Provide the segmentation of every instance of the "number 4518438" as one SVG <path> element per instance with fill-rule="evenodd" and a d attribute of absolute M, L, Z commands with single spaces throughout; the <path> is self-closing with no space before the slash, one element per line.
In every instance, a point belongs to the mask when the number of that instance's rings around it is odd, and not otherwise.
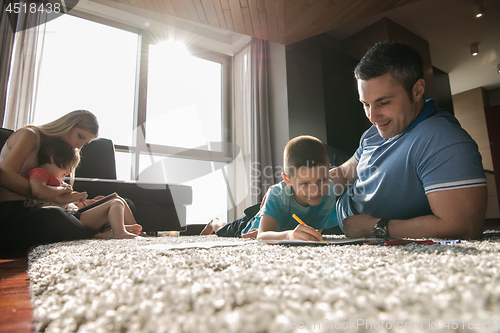
<path fill-rule="evenodd" d="M 39 4 L 33 3 L 10 3 L 5 7 L 6 12 L 17 14 L 22 13 L 26 14 L 30 13 L 34 14 L 35 13 L 41 13 L 45 12 L 45 13 L 49 14 L 53 12 L 56 13 L 65 12 L 64 0 L 61 0 L 61 3 L 43 3 Z"/>

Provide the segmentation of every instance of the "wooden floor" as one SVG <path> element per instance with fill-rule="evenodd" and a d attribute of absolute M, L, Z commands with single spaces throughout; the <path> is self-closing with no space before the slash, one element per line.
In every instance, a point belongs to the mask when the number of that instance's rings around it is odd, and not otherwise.
<path fill-rule="evenodd" d="M 35 332 L 32 308 L 30 303 L 29 280 L 27 273 L 27 258 L 26 254 L 0 253 L 0 333 L 16 333 Z"/>

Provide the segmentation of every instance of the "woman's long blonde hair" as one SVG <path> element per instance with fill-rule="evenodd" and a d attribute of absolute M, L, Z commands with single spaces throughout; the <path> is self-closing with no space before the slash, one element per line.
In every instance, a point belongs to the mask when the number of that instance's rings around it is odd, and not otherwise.
<path fill-rule="evenodd" d="M 38 126 L 32 126 L 39 130 L 42 135 L 43 136 L 51 138 L 58 138 L 62 137 L 68 133 L 75 126 L 95 135 L 96 138 L 98 136 L 99 126 L 96 116 L 92 112 L 85 110 L 75 110 L 49 123 Z"/>

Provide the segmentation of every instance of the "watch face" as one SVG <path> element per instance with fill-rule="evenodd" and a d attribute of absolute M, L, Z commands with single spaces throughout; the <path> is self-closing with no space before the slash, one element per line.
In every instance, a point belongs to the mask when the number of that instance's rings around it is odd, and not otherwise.
<path fill-rule="evenodd" d="M 378 227 L 376 227 L 372 230 L 372 234 L 374 237 L 381 238 L 385 238 L 387 235 L 386 231 L 382 228 Z"/>

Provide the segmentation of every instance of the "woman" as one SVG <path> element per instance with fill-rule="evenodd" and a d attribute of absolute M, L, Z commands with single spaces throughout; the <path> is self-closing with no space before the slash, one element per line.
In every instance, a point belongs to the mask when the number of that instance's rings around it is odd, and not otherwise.
<path fill-rule="evenodd" d="M 6 142 L 0 154 L 0 248 L 4 250 L 25 250 L 34 245 L 68 240 L 90 238 L 96 233 L 92 230 L 86 227 L 78 220 L 62 209 L 58 208 L 43 208 L 31 209 L 23 206 L 26 197 L 33 198 L 26 175 L 32 169 L 38 166 L 37 152 L 41 146 L 53 138 L 61 138 L 69 143 L 78 150 L 98 136 L 99 127 L 97 119 L 91 112 L 84 110 L 78 110 L 69 113 L 54 121 L 40 126 L 26 126 L 14 132 Z M 53 202 L 58 202 L 59 198 L 53 198 Z M 68 187 L 67 191 L 72 192 Z"/>

